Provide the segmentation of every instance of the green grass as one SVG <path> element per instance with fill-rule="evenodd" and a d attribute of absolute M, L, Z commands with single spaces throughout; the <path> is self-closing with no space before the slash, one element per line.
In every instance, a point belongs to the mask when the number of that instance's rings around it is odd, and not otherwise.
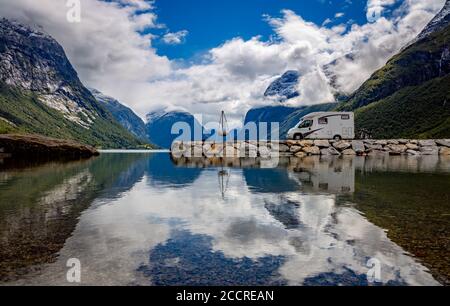
<path fill-rule="evenodd" d="M 88 130 L 68 120 L 59 112 L 47 106 L 40 102 L 35 94 L 16 89 L 0 82 L 0 116 L 17 126 L 18 128 L 12 127 L 2 120 L 0 124 L 0 133 L 5 133 L 17 131 L 24 133 L 34 133 L 57 138 L 70 139 L 101 148 L 135 148 L 144 144 L 138 140 L 115 121 L 110 113 L 102 109 L 98 110 L 100 115 Z"/>
<path fill-rule="evenodd" d="M 419 86 L 415 86 L 403 88 L 387 98 L 378 101 L 356 110 L 356 128 L 358 131 L 362 129 L 369 130 L 374 138 L 450 138 L 450 74 L 445 77 L 434 79 Z"/>

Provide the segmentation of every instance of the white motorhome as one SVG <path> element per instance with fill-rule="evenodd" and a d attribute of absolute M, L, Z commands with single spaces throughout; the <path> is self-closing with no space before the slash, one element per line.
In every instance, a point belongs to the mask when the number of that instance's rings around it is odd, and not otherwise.
<path fill-rule="evenodd" d="M 314 112 L 316 113 L 311 113 L 302 118 L 298 124 L 288 131 L 288 139 L 298 140 L 305 139 L 332 139 L 336 140 L 349 139 L 354 139 L 355 135 L 354 113 L 350 112 Z"/>

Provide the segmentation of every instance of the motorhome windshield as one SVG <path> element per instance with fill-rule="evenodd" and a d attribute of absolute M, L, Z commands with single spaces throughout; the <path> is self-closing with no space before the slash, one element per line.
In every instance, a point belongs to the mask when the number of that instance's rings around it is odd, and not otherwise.
<path fill-rule="evenodd" d="M 303 120 L 302 120 L 299 125 L 298 128 L 308 128 L 312 126 L 313 124 L 313 120 L 307 119 Z"/>

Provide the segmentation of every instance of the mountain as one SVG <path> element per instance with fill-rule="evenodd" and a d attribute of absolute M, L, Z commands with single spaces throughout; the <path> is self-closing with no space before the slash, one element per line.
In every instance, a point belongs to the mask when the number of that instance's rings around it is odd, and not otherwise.
<path fill-rule="evenodd" d="M 89 88 L 89 89 L 98 102 L 100 102 L 113 116 L 122 126 L 130 132 L 136 137 L 144 141 L 148 141 L 147 135 L 146 128 L 144 121 L 138 116 L 129 108 L 125 106 L 115 99 L 106 95 L 95 89 Z"/>
<path fill-rule="evenodd" d="M 422 31 L 413 42 L 413 43 L 423 39 L 430 35 L 431 34 L 444 30 L 448 25 L 450 21 L 450 1 L 447 0 L 443 8 L 442 9 L 431 21 Z"/>
<path fill-rule="evenodd" d="M 266 97 L 275 97 L 279 98 L 279 101 L 282 102 L 299 96 L 297 89 L 297 85 L 301 74 L 297 71 L 291 70 L 286 72 L 279 78 L 272 82 L 263 95 Z"/>
<path fill-rule="evenodd" d="M 384 67 L 374 73 L 349 99 L 338 108 L 339 110 L 356 111 L 356 128 L 359 132 L 364 131 L 370 134 L 375 138 L 450 138 L 450 16 L 450 0 L 447 1 L 443 9 L 425 28 L 421 34 L 408 46 L 388 61 Z"/>
<path fill-rule="evenodd" d="M 107 109 L 103 107 L 80 81 L 76 72 L 67 58 L 63 49 L 52 37 L 40 31 L 16 22 L 0 19 L 0 117 L 2 122 L 0 130 L 6 131 L 10 129 L 28 133 L 35 133 L 57 138 L 66 138 L 101 147 L 117 148 L 138 146 L 141 142 L 119 124 Z"/>
<path fill-rule="evenodd" d="M 198 139 L 194 139 L 193 134 L 195 128 L 203 133 L 203 127 L 195 118 L 192 114 L 185 112 L 178 112 L 176 111 L 172 112 L 158 111 L 147 114 L 147 121 L 146 128 L 148 137 L 152 143 L 163 148 L 170 148 L 173 141 L 181 134 L 172 134 L 171 131 L 174 124 L 179 123 L 184 123 L 188 125 L 191 130 L 191 135 L 182 135 L 184 136 L 180 139 L 186 141 L 195 140 L 200 140 Z"/>
<path fill-rule="evenodd" d="M 271 128 L 270 122 L 278 122 L 279 124 L 280 139 L 285 139 L 287 135 L 288 130 L 298 123 L 300 119 L 308 114 L 313 112 L 330 111 L 336 108 L 336 103 L 327 103 L 325 104 L 320 104 L 308 106 L 298 107 L 276 106 L 270 106 L 252 109 L 246 114 L 245 123 L 254 122 L 258 124 L 261 122 L 268 122 L 269 132 Z"/>

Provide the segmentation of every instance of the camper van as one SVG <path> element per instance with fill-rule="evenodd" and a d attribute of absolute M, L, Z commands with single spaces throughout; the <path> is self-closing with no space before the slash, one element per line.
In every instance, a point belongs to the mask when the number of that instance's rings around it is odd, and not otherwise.
<path fill-rule="evenodd" d="M 298 140 L 305 139 L 332 139 L 336 140 L 349 139 L 354 139 L 355 135 L 354 113 L 350 112 L 317 112 L 315 113 L 311 113 L 302 118 L 298 124 L 288 131 L 288 139 Z"/>

